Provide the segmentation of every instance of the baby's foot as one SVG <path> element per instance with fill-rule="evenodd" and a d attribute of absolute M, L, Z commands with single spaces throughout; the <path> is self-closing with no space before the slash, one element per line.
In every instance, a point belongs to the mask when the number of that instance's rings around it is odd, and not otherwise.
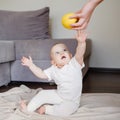
<path fill-rule="evenodd" d="M 39 114 L 45 114 L 45 106 L 44 105 L 40 107 L 37 111 Z"/>
<path fill-rule="evenodd" d="M 21 110 L 26 110 L 27 108 L 27 107 L 26 103 L 23 99 L 20 103 Z"/>

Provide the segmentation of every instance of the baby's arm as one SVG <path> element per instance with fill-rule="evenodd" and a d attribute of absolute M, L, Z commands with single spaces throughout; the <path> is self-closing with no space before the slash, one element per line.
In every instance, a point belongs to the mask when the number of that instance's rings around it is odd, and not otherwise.
<path fill-rule="evenodd" d="M 79 64 L 82 65 L 83 64 L 85 49 L 86 51 L 86 42 L 87 34 L 83 31 L 77 30 L 77 32 L 76 37 L 75 35 L 77 42 L 78 40 L 78 44 L 76 50 L 75 57 Z"/>
<path fill-rule="evenodd" d="M 29 58 L 23 56 L 21 60 L 22 63 L 20 63 L 24 66 L 27 66 L 32 72 L 32 73 L 38 77 L 38 78 L 47 79 L 48 78 L 42 70 L 42 69 L 36 66 L 33 62 L 31 57 L 29 55 Z"/>

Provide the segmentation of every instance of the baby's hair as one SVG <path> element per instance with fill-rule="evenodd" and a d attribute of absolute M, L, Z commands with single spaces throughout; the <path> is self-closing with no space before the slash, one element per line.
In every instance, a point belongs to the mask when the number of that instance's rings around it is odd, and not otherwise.
<path fill-rule="evenodd" d="M 65 46 L 65 44 L 61 42 L 56 42 L 58 43 L 54 43 L 52 46 L 52 47 L 59 44 L 64 44 Z"/>

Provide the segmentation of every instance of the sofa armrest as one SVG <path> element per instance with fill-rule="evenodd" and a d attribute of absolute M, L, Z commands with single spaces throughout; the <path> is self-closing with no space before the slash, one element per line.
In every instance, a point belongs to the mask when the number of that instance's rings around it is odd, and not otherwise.
<path fill-rule="evenodd" d="M 10 81 L 11 75 L 11 74 L 10 70 L 11 71 L 10 65 L 10 61 L 11 61 L 15 60 L 15 56 L 14 43 L 13 41 L 0 41 L 0 86 L 7 85 L 11 80 Z"/>
<path fill-rule="evenodd" d="M 0 41 L 0 63 L 2 63 L 7 62 L 15 60 L 15 56 L 14 43 L 13 41 Z"/>

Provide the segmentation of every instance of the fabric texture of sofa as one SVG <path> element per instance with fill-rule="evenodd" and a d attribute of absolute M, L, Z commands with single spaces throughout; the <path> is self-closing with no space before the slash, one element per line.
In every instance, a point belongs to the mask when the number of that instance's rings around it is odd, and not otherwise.
<path fill-rule="evenodd" d="M 21 65 L 21 60 L 22 56 L 28 56 L 30 55 L 33 59 L 34 63 L 44 69 L 50 66 L 51 65 L 50 60 L 50 50 L 53 44 L 58 43 L 65 43 L 68 47 L 72 54 L 74 55 L 77 43 L 75 39 L 54 39 L 50 38 L 49 29 L 49 9 L 50 8 L 46 7 L 39 10 L 31 11 L 13 12 L 15 11 L 0 11 L 0 21 L 0 72 L 0 86 L 5 85 L 6 85 L 11 81 L 15 81 L 36 82 L 47 82 L 47 80 L 43 80 L 38 78 L 34 76 L 28 68 Z M 84 77 L 87 72 L 89 67 L 89 60 L 91 52 L 91 40 L 87 38 L 87 47 L 84 59 L 85 63 L 85 67 L 83 70 L 83 75 Z"/>

